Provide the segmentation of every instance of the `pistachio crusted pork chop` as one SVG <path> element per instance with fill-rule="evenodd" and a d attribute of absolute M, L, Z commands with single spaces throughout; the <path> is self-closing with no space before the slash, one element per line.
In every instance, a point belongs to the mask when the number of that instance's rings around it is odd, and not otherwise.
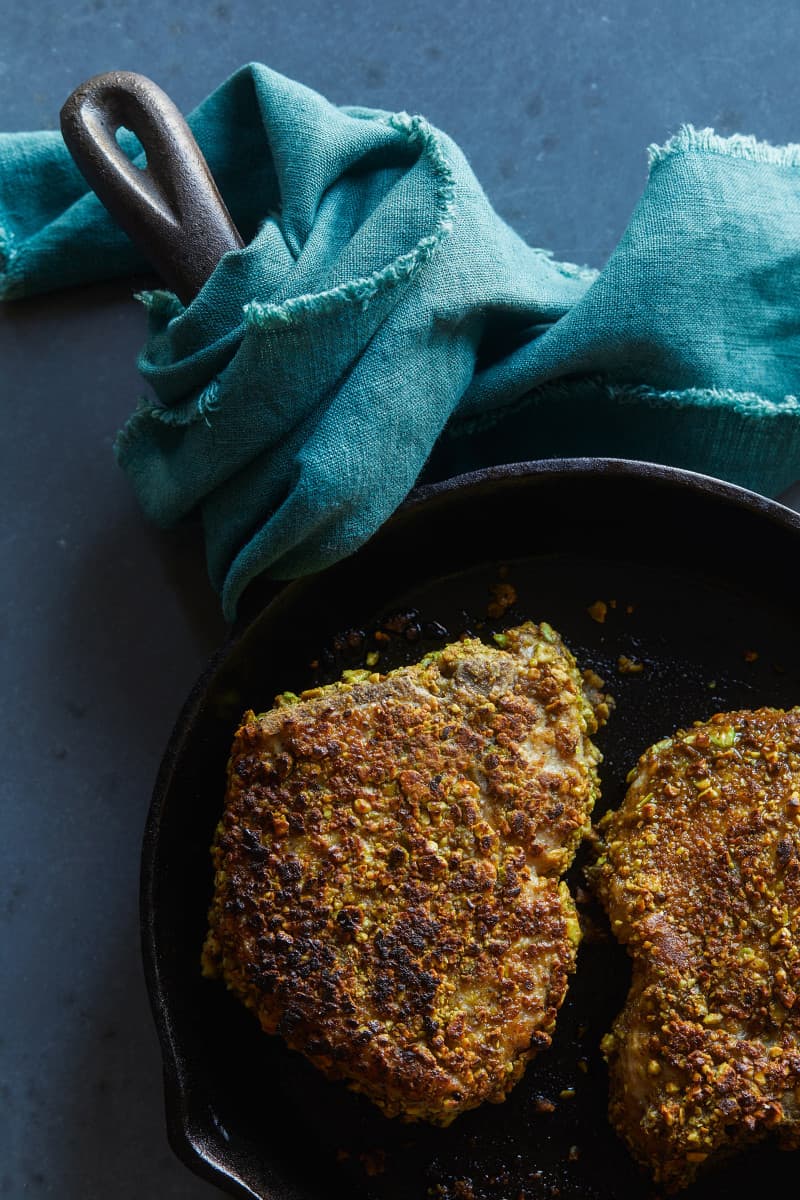
<path fill-rule="evenodd" d="M 775 1132 L 786 1148 L 800 1146 L 800 707 L 787 712 L 766 708 L 717 715 L 649 748 L 631 775 L 631 785 L 621 809 L 599 822 L 605 847 L 592 876 L 616 933 L 634 959 L 633 979 L 627 1003 L 604 1042 L 611 1080 L 610 1118 L 637 1158 L 672 1190 L 685 1186 L 708 1159 Z"/>
<path fill-rule="evenodd" d="M 207 974 L 221 976 L 270 1033 L 278 1032 L 326 1074 L 367 1095 L 388 1115 L 443 1123 L 485 1100 L 502 1101 L 536 1051 L 548 1044 L 574 962 L 579 933 L 575 907 L 561 877 L 586 831 L 596 794 L 598 752 L 589 738 L 608 709 L 596 692 L 589 696 L 572 656 L 549 626 L 528 623 L 501 636 L 502 649 L 468 639 L 386 675 L 349 673 L 342 682 L 302 694 L 259 716 L 247 712 L 233 744 L 225 809 L 212 850 L 217 875 L 203 962 Z"/>

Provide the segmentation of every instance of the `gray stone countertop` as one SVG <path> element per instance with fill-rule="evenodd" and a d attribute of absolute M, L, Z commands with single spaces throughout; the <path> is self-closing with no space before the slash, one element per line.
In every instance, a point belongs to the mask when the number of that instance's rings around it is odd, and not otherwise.
<path fill-rule="evenodd" d="M 137 896 L 141 834 L 159 758 L 182 700 L 225 630 L 192 532 L 162 534 L 147 528 L 111 453 L 111 441 L 142 388 L 133 363 L 144 333 L 144 313 L 132 300 L 133 280 L 7 305 L 0 311 L 2 596 L 0 602 L 3 726 L 0 817 L 0 916 L 3 964 L 0 976 L 0 1196 L 87 1200 L 198 1200 L 220 1194 L 173 1159 L 164 1132 L 159 1055 L 140 967 Z M 59 106 L 79 81 L 101 70 L 128 68 L 150 75 L 187 111 L 241 63 L 256 58 L 339 101 L 422 113 L 460 142 L 497 209 L 528 241 L 571 261 L 601 266 L 622 232 L 645 181 L 647 143 L 664 141 L 684 121 L 754 134 L 775 143 L 800 140 L 796 87 L 800 8 L 773 0 L 682 0 L 645 5 L 637 0 L 524 2 L 340 0 L 212 0 L 179 7 L 156 0 L 35 0 L 3 9 L 0 49 L 0 129 L 57 128 Z"/>

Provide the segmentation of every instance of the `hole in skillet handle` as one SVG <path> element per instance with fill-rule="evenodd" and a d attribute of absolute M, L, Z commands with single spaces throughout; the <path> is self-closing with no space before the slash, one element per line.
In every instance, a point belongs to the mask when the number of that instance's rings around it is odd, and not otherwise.
<path fill-rule="evenodd" d="M 143 173 L 147 171 L 148 165 L 144 151 L 140 152 L 135 158 L 125 147 L 128 145 L 127 138 L 135 136 L 126 126 L 121 124 L 114 134 L 115 139 L 126 155 L 132 162 L 135 168 L 139 170 Z"/>
<path fill-rule="evenodd" d="M 79 170 L 107 210 L 154 267 L 167 286 L 186 304 L 194 298 L 225 253 L 242 247 L 244 243 L 227 210 L 205 160 L 183 116 L 167 95 L 152 80 L 132 72 L 116 71 L 91 77 L 71 94 L 61 110 L 61 127 L 63 138 Z M 123 127 L 135 133 L 144 150 L 147 163 L 140 167 L 132 163 L 116 140 L 116 132 Z"/>

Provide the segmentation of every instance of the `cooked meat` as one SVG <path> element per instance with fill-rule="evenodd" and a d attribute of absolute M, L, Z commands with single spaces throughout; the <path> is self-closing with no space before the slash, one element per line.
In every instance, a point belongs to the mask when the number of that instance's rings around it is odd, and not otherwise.
<path fill-rule="evenodd" d="M 445 1123 L 484 1100 L 502 1101 L 534 1053 L 548 1044 L 573 966 L 579 934 L 574 905 L 561 876 L 587 830 L 597 788 L 596 716 L 572 656 L 549 626 L 527 624 L 500 637 L 501 649 L 467 639 L 384 676 L 349 672 L 342 682 L 287 698 L 266 714 L 246 713 L 233 745 L 225 810 L 213 846 L 216 881 L 204 958 L 206 973 L 221 976 L 270 1033 L 277 1032 L 328 1075 L 369 1096 L 387 1115 Z M 593 694 L 600 716 L 608 710 Z"/>
<path fill-rule="evenodd" d="M 689 1183 L 702 1163 L 775 1131 L 784 1147 L 800 1146 L 800 707 L 787 712 L 767 708 L 718 715 L 650 748 L 630 775 L 631 785 L 621 809 L 599 823 L 605 846 L 592 875 L 616 934 L 634 958 L 632 985 L 627 1003 L 604 1043 L 611 1079 L 610 1117 L 636 1157 L 673 1191 Z"/>

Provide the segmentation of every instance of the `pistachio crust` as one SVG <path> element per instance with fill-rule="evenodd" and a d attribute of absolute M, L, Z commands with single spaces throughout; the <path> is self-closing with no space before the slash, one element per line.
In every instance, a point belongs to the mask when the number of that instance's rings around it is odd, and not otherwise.
<path fill-rule="evenodd" d="M 627 1003 L 604 1042 L 611 1083 L 610 1118 L 635 1155 L 671 1191 L 687 1185 L 706 1162 L 775 1131 L 784 1147 L 800 1147 L 800 710 L 763 709 L 719 714 L 650 748 L 630 775 L 630 788 L 620 809 L 600 821 L 601 854 L 590 875 L 617 937 L 634 957 L 633 980 Z"/>
<path fill-rule="evenodd" d="M 597 788 L 596 714 L 571 654 L 551 628 L 529 623 L 502 636 L 500 649 L 470 638 L 387 675 L 352 673 L 342 682 L 282 700 L 270 713 L 245 715 L 232 745 L 225 810 L 212 849 L 216 878 L 204 956 L 205 972 L 222 977 L 270 1033 L 279 1033 L 326 1074 L 369 1096 L 387 1115 L 443 1123 L 485 1100 L 502 1101 L 536 1051 L 548 1044 L 574 962 L 579 934 L 574 902 L 560 879 L 587 830 Z M 592 696 L 601 720 L 608 712 L 602 697 Z"/>

